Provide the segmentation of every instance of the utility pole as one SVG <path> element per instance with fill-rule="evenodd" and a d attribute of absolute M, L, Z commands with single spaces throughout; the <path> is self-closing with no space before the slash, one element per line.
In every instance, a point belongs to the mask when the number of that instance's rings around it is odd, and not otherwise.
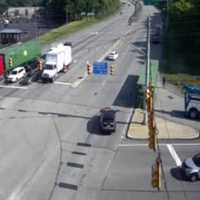
<path fill-rule="evenodd" d="M 147 47 L 146 60 L 146 64 L 145 79 L 145 91 L 146 91 L 149 85 L 150 79 L 150 17 L 148 17 L 147 20 Z M 145 113 L 144 122 L 145 126 L 147 124 L 148 116 L 146 104 L 146 100 L 144 97 L 144 107 Z"/>

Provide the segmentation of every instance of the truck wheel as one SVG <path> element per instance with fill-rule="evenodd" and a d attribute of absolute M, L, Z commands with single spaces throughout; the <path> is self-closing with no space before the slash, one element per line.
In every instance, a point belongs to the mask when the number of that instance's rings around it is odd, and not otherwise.
<path fill-rule="evenodd" d="M 195 109 L 191 109 L 189 112 L 189 117 L 192 119 L 196 119 L 198 116 L 198 111 Z"/>
<path fill-rule="evenodd" d="M 50 81 L 52 83 L 53 83 L 55 78 L 53 76 Z"/>

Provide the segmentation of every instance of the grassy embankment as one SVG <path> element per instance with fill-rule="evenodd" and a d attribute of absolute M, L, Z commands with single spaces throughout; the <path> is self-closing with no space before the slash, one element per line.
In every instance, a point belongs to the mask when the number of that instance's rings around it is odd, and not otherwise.
<path fill-rule="evenodd" d="M 91 17 L 91 18 L 84 19 L 77 21 L 72 22 L 66 25 L 64 25 L 58 28 L 54 29 L 51 31 L 39 37 L 39 42 L 42 44 L 40 45 L 44 45 L 44 46 L 53 42 L 57 40 L 65 37 L 80 30 L 84 28 L 92 25 L 101 20 L 94 18 Z"/>
<path fill-rule="evenodd" d="M 39 37 L 39 41 L 42 46 L 44 46 L 56 41 L 56 40 L 64 38 L 70 35 L 71 34 L 79 31 L 90 26 L 100 22 L 111 17 L 116 14 L 120 9 L 120 7 L 117 9 L 107 13 L 107 14 L 101 16 L 95 17 L 86 17 L 78 21 L 74 21 L 53 30 Z"/>

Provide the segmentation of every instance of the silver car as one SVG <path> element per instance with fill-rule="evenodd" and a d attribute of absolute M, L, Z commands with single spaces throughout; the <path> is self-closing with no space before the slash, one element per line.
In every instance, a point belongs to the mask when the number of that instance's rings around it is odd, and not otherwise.
<path fill-rule="evenodd" d="M 191 158 L 185 159 L 183 162 L 181 167 L 186 177 L 188 178 L 192 181 L 196 181 L 196 180 L 200 179 L 200 153 L 197 154 Z"/>

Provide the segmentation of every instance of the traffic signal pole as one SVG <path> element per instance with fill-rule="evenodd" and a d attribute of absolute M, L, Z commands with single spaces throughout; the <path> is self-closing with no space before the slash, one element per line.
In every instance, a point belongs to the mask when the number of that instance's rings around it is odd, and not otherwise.
<path fill-rule="evenodd" d="M 150 17 L 148 17 L 147 20 L 147 47 L 146 60 L 146 64 L 145 79 L 145 88 L 147 91 L 148 86 L 149 88 L 150 76 Z M 146 101 L 144 97 L 144 111 L 145 109 L 144 123 L 146 126 L 148 119 L 148 114 L 147 110 Z"/>

